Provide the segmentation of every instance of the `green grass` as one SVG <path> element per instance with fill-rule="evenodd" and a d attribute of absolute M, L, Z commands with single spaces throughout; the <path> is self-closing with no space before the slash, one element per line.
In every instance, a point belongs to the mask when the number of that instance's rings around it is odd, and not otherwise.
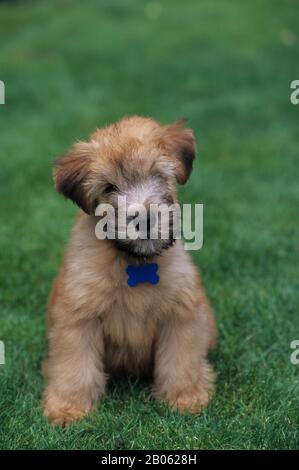
<path fill-rule="evenodd" d="M 290 363 L 290 341 L 299 339 L 298 318 L 299 296 L 298 264 L 299 246 L 298 210 L 299 204 L 298 126 L 299 106 L 290 105 L 290 81 L 299 78 L 299 45 L 298 6 L 296 0 L 253 0 L 249 2 L 196 0 L 182 2 L 108 1 L 52 1 L 0 2 L 0 79 L 6 83 L 6 105 L 0 107 L 1 166 L 0 171 L 1 249 L 0 284 L 0 337 L 6 344 L 6 364 L 0 367 L 0 448 L 8 449 L 298 449 L 299 366 Z M 133 113 L 152 116 L 166 123 L 187 115 L 198 139 L 199 156 L 191 180 L 181 191 L 182 201 L 204 203 L 204 248 L 193 256 L 202 271 L 203 280 L 215 310 L 219 327 L 219 343 L 211 358 L 218 373 L 217 392 L 208 410 L 198 417 L 178 415 L 150 398 L 150 384 L 127 379 L 111 385 L 109 394 L 89 417 L 65 430 L 51 428 L 41 415 L 40 398 L 43 386 L 40 365 L 46 351 L 44 316 L 47 297 L 60 262 L 76 210 L 74 206 L 55 194 L 51 179 L 52 156 L 63 153 L 74 140 L 84 138 L 96 127 Z"/>

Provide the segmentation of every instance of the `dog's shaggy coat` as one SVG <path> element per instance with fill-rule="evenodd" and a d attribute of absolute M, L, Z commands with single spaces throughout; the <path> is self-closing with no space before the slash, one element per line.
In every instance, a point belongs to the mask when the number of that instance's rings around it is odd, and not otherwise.
<path fill-rule="evenodd" d="M 92 409 L 93 403 L 104 394 L 108 375 L 126 371 L 139 376 L 153 374 L 155 396 L 168 402 L 170 406 L 181 411 L 198 412 L 207 405 L 214 380 L 214 374 L 207 360 L 208 349 L 215 344 L 216 331 L 213 315 L 201 284 L 198 273 L 180 241 L 168 244 L 159 240 L 150 244 L 144 240 L 132 241 L 119 245 L 116 240 L 99 240 L 94 233 L 98 218 L 93 214 L 98 202 L 107 201 L 115 205 L 115 193 L 119 192 L 132 197 L 132 188 L 146 187 L 143 203 L 176 201 L 176 182 L 185 183 L 190 175 L 195 149 L 193 133 L 180 122 L 165 127 L 152 119 L 132 117 L 125 118 L 116 124 L 96 131 L 87 142 L 76 143 L 68 154 L 55 161 L 54 178 L 57 190 L 77 203 L 82 209 L 75 224 L 60 272 L 54 283 L 48 306 L 48 332 L 49 352 L 43 368 L 47 381 L 43 403 L 45 415 L 55 424 L 65 424 L 79 418 Z M 133 288 L 127 285 L 126 266 L 141 263 L 146 258 L 159 264 L 160 282 L 156 285 L 142 283 Z"/>

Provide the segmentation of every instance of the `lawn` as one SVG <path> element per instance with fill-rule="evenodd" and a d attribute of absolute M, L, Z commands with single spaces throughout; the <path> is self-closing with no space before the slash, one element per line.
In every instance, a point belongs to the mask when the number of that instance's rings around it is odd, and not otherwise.
<path fill-rule="evenodd" d="M 295 449 L 299 443 L 299 367 L 290 363 L 290 342 L 299 338 L 298 318 L 299 296 L 299 231 L 298 218 L 299 196 L 299 106 L 290 104 L 290 81 L 299 78 L 299 14 L 297 0 L 253 0 L 246 2 L 201 0 L 148 2 L 137 0 L 87 0 L 0 1 L 0 79 L 6 83 L 6 104 L 0 106 L 1 167 L 0 172 L 0 257 L 0 339 L 6 343 L 6 364 L 0 366 L 0 449 Z M 130 378 L 111 384 L 108 395 L 85 420 L 64 430 L 50 427 L 42 416 L 40 402 L 43 383 L 40 366 L 46 351 L 44 318 L 47 298 L 70 232 L 76 208 L 55 193 L 50 175 L 53 156 L 63 153 L 75 139 L 84 139 L 94 128 L 116 120 L 126 114 L 149 115 L 165 123 L 186 116 L 198 139 L 198 156 L 190 182 L 180 190 L 182 202 L 204 203 L 204 244 L 201 250 L 192 254 L 202 273 L 203 281 L 215 310 L 219 327 L 219 343 L 211 359 L 218 373 L 217 390 L 210 407 L 200 416 L 178 415 L 150 398 L 150 384 Z"/>

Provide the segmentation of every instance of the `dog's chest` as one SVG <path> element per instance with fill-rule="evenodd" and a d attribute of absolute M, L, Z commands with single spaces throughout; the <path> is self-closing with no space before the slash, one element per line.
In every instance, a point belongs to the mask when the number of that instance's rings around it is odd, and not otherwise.
<path fill-rule="evenodd" d="M 110 301 L 105 312 L 100 317 L 102 321 L 104 335 L 108 337 L 114 342 L 118 344 L 127 344 L 135 347 L 142 344 L 145 336 L 149 337 L 153 336 L 158 315 L 159 307 L 158 297 L 155 295 L 154 286 L 139 286 L 134 288 L 126 287 L 120 288 L 110 293 Z"/>
<path fill-rule="evenodd" d="M 140 351 L 150 351 L 156 330 L 156 327 L 159 315 L 159 303 L 158 286 L 154 286 L 146 284 L 141 284 L 135 287 L 130 287 L 124 284 L 117 288 L 111 289 L 107 295 L 109 298 L 109 305 L 100 317 L 102 321 L 102 325 L 104 337 L 114 344 L 132 352 L 141 355 Z"/>
<path fill-rule="evenodd" d="M 116 372 L 126 370 L 133 374 L 147 374 L 151 366 L 153 355 L 153 347 L 156 334 L 157 324 L 157 316 L 155 312 L 155 307 L 152 296 L 145 295 L 141 296 L 137 289 L 132 296 L 130 292 L 119 293 L 114 297 L 109 310 L 105 314 L 101 316 L 103 333 L 105 342 L 105 361 L 109 366 L 111 372 Z"/>

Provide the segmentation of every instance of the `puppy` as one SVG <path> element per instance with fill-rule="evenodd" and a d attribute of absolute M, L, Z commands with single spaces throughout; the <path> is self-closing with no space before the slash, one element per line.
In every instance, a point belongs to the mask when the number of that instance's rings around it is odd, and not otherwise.
<path fill-rule="evenodd" d="M 184 184 L 190 175 L 195 154 L 195 142 L 191 129 L 184 129 L 182 121 L 165 126 L 151 119 L 135 116 L 125 118 L 116 124 L 98 130 L 90 136 L 89 142 L 77 142 L 66 155 L 57 159 L 54 168 L 54 180 L 57 191 L 73 201 L 81 208 L 59 274 L 54 283 L 48 306 L 48 357 L 43 367 L 47 382 L 43 403 L 44 413 L 52 423 L 64 425 L 83 416 L 92 409 L 93 403 L 104 395 L 107 381 L 110 375 L 125 372 L 139 376 L 151 374 L 154 384 L 153 389 L 154 395 L 179 411 L 197 413 L 207 405 L 214 381 L 214 373 L 207 359 L 208 350 L 215 344 L 216 329 L 212 312 L 200 282 L 199 274 L 179 239 L 175 244 L 170 231 L 169 239 L 144 240 L 118 239 L 98 239 L 94 233 L 99 218 L 94 214 L 98 203 L 108 203 L 117 209 L 117 195 L 126 196 L 131 203 L 141 203 L 148 207 L 152 203 L 171 204 L 177 200 L 176 183 Z M 158 265 L 159 283 L 141 282 L 133 287 L 128 284 L 127 266 L 139 267 L 150 262 Z"/>

